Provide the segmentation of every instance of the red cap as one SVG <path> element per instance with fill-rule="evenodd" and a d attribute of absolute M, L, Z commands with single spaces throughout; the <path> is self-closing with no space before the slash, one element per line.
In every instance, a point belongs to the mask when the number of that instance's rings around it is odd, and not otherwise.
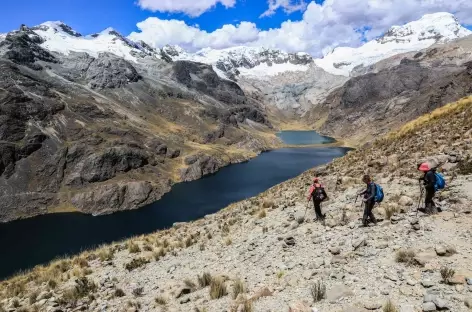
<path fill-rule="evenodd" d="M 318 177 L 314 177 L 316 178 L 313 178 L 313 182 L 319 182 L 319 178 Z"/>
<path fill-rule="evenodd" d="M 418 170 L 425 172 L 429 171 L 431 169 L 428 163 L 424 162 L 426 163 L 422 163 L 418 168 Z"/>

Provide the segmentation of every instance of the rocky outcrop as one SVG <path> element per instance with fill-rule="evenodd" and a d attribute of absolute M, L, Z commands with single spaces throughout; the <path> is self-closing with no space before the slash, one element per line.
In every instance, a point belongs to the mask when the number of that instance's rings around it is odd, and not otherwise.
<path fill-rule="evenodd" d="M 91 88 L 119 88 L 129 83 L 136 82 L 141 78 L 135 68 L 127 61 L 108 53 L 101 53 L 98 58 L 93 60 L 88 67 L 85 74 L 85 78 Z"/>
<path fill-rule="evenodd" d="M 219 160 L 211 156 L 202 154 L 188 156 L 184 161 L 188 167 L 181 169 L 181 173 L 180 173 L 182 181 L 190 181 L 198 179 L 206 175 L 214 173 L 223 165 Z"/>
<path fill-rule="evenodd" d="M 82 212 L 97 215 L 110 213 L 121 210 L 135 209 L 156 200 L 156 197 L 150 195 L 154 190 L 153 185 L 147 181 L 141 181 L 137 182 L 122 182 L 104 185 L 95 187 L 94 190 L 82 192 L 73 196 L 71 199 L 71 203 Z"/>
<path fill-rule="evenodd" d="M 233 105 L 236 104 L 245 104 L 247 100 L 244 93 L 240 87 L 234 82 L 220 78 L 214 71 L 210 65 L 202 64 L 186 61 L 177 61 L 173 63 L 174 73 L 176 80 L 189 88 L 195 89 L 224 103 Z"/>

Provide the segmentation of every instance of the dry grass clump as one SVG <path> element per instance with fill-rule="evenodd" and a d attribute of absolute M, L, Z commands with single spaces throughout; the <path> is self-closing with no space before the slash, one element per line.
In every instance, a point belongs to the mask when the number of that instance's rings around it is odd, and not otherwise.
<path fill-rule="evenodd" d="M 323 281 L 318 280 L 311 286 L 310 291 L 312 298 L 315 303 L 320 301 L 326 298 L 326 287 Z"/>
<path fill-rule="evenodd" d="M 270 200 L 265 200 L 262 205 L 263 208 L 270 208 L 274 207 L 274 202 Z"/>
<path fill-rule="evenodd" d="M 242 297 L 241 295 L 232 307 L 231 306 L 230 312 L 252 312 L 254 311 L 253 307 L 253 303 L 251 299 L 248 299 L 246 295 L 242 295 Z"/>
<path fill-rule="evenodd" d="M 162 247 L 161 246 L 158 250 L 153 253 L 153 256 L 156 261 L 158 261 L 166 255 L 166 249 Z"/>
<path fill-rule="evenodd" d="M 385 206 L 386 219 L 388 220 L 392 219 L 391 218 L 394 214 L 399 212 L 399 210 L 397 206 L 389 205 L 386 208 Z"/>
<path fill-rule="evenodd" d="M 225 242 L 224 242 L 226 246 L 228 246 L 232 244 L 232 239 L 229 237 L 228 236 L 225 240 Z"/>
<path fill-rule="evenodd" d="M 97 285 L 85 277 L 76 280 L 74 288 L 68 290 L 64 292 L 62 299 L 65 303 L 74 303 L 78 300 L 86 296 L 88 296 L 94 293 L 97 289 Z"/>
<path fill-rule="evenodd" d="M 414 265 L 416 262 L 414 258 L 415 258 L 416 254 L 414 250 L 410 249 L 406 250 L 405 249 L 402 249 L 398 250 L 395 256 L 395 261 L 399 263 L 404 263 L 408 265 Z"/>
<path fill-rule="evenodd" d="M 89 267 L 88 261 L 85 258 L 81 257 L 77 257 L 73 260 L 73 264 L 79 266 L 80 268 L 84 268 Z"/>
<path fill-rule="evenodd" d="M 453 269 L 447 267 L 443 267 L 440 269 L 440 273 L 442 278 L 443 283 L 449 283 L 450 279 L 454 276 L 455 272 Z"/>
<path fill-rule="evenodd" d="M 232 288 L 232 295 L 233 299 L 235 299 L 237 298 L 239 294 L 243 294 L 247 292 L 244 282 L 240 279 L 238 279 L 234 281 Z"/>
<path fill-rule="evenodd" d="M 102 248 L 98 253 L 98 257 L 102 262 L 109 261 L 113 260 L 114 256 L 114 250 L 111 248 Z"/>
<path fill-rule="evenodd" d="M 141 252 L 141 250 L 139 246 L 139 245 L 132 241 L 129 241 L 127 245 L 127 246 L 129 253 L 137 253 Z"/>
<path fill-rule="evenodd" d="M 210 285 L 210 298 L 213 299 L 219 299 L 228 294 L 226 285 L 225 280 L 223 277 L 215 277 L 217 278 L 212 278 Z"/>
<path fill-rule="evenodd" d="M 166 297 L 163 295 L 159 295 L 155 298 L 155 302 L 159 305 L 166 305 L 168 301 L 167 297 Z"/>
<path fill-rule="evenodd" d="M 126 264 L 125 265 L 125 269 L 129 271 L 131 271 L 135 269 L 143 266 L 150 262 L 147 259 L 140 257 L 134 259 L 130 262 Z"/>
<path fill-rule="evenodd" d="M 122 289 L 118 288 L 116 290 L 115 288 L 114 296 L 117 297 L 123 297 L 125 296 L 125 292 Z"/>
<path fill-rule="evenodd" d="M 398 308 L 394 305 L 392 301 L 389 299 L 385 304 L 383 307 L 382 312 L 399 312 Z"/>
<path fill-rule="evenodd" d="M 266 217 L 267 215 L 266 211 L 265 209 L 261 209 L 258 214 L 258 218 L 261 219 Z"/>
<path fill-rule="evenodd" d="M 468 175 L 472 174 L 472 160 L 469 155 L 466 158 L 458 162 L 458 173 L 464 175 Z"/>
<path fill-rule="evenodd" d="M 199 286 L 202 288 L 204 288 L 210 285 L 212 280 L 212 277 L 210 273 L 206 272 L 201 275 L 203 276 L 199 276 L 197 277 Z"/>
<path fill-rule="evenodd" d="M 33 305 L 37 300 L 38 295 L 39 297 L 39 292 L 40 291 L 36 290 L 31 293 L 30 294 L 28 297 L 28 301 L 30 305 Z"/>

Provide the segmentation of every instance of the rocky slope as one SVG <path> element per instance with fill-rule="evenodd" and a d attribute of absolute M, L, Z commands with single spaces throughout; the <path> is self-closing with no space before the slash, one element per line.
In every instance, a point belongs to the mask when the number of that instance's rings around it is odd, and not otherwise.
<path fill-rule="evenodd" d="M 47 23 L 33 28 L 22 26 L 20 30 L 9 33 L 0 44 L 0 195 L 3 204 L 0 211 L 0 222 L 56 211 L 76 211 L 98 214 L 139 207 L 156 200 L 176 182 L 192 180 L 214 172 L 223 166 L 244 160 L 279 144 L 263 109 L 257 102 L 248 97 L 236 83 L 219 77 L 210 65 L 185 61 L 167 62 L 156 57 L 153 49 L 144 45 L 137 45 L 112 30 L 85 38 L 63 23 Z"/>
<path fill-rule="evenodd" d="M 333 74 L 349 76 L 353 70 L 355 71 L 357 67 L 364 67 L 368 66 L 395 55 L 407 52 L 422 50 L 434 44 L 446 43 L 472 34 L 472 32 L 461 26 L 457 19 L 450 13 L 439 12 L 441 13 L 427 14 L 417 21 L 413 21 L 402 26 L 393 26 L 380 38 L 370 41 L 358 48 L 342 47 L 338 47 L 320 59 L 315 60 L 316 65 Z"/>
<path fill-rule="evenodd" d="M 472 162 L 472 99 L 468 98 L 441 108 L 410 123 L 369 146 L 352 152 L 329 165 L 313 169 L 296 178 L 278 185 L 258 196 L 233 205 L 217 213 L 191 223 L 176 224 L 171 229 L 104 247 L 96 251 L 84 253 L 72 259 L 64 259 L 3 282 L 0 291 L 2 308 L 11 311 L 28 309 L 50 311 L 102 310 L 117 311 L 396 311 L 470 311 L 472 297 L 471 246 Z M 447 188 L 436 195 L 443 212 L 433 216 L 417 215 L 418 186 L 416 164 L 425 159 L 436 162 L 447 179 Z M 355 195 L 362 187 L 359 177 L 368 171 L 385 190 L 385 201 L 373 212 L 384 220 L 376 226 L 360 227 L 361 209 L 355 201 Z M 305 195 L 314 174 L 321 177 L 331 199 L 322 205 L 327 217 L 325 225 L 312 222 L 312 210 L 305 216 Z M 390 309 L 384 308 L 390 302 Z"/>

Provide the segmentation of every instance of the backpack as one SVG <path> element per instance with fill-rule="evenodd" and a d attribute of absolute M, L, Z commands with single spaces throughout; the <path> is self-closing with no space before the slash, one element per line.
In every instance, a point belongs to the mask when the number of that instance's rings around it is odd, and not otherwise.
<path fill-rule="evenodd" d="M 376 191 L 374 199 L 375 201 L 376 202 L 380 204 L 383 200 L 384 199 L 384 195 L 383 188 L 379 185 L 374 183 L 375 187 L 376 187 Z"/>
<path fill-rule="evenodd" d="M 313 192 L 313 198 L 318 201 L 322 201 L 324 200 L 323 187 L 321 186 L 319 187 L 315 187 L 315 188 Z"/>
<path fill-rule="evenodd" d="M 439 173 L 435 172 L 434 175 L 435 173 L 436 182 L 434 188 L 435 186 L 435 191 L 437 191 L 445 188 L 446 183 L 444 177 Z"/>

